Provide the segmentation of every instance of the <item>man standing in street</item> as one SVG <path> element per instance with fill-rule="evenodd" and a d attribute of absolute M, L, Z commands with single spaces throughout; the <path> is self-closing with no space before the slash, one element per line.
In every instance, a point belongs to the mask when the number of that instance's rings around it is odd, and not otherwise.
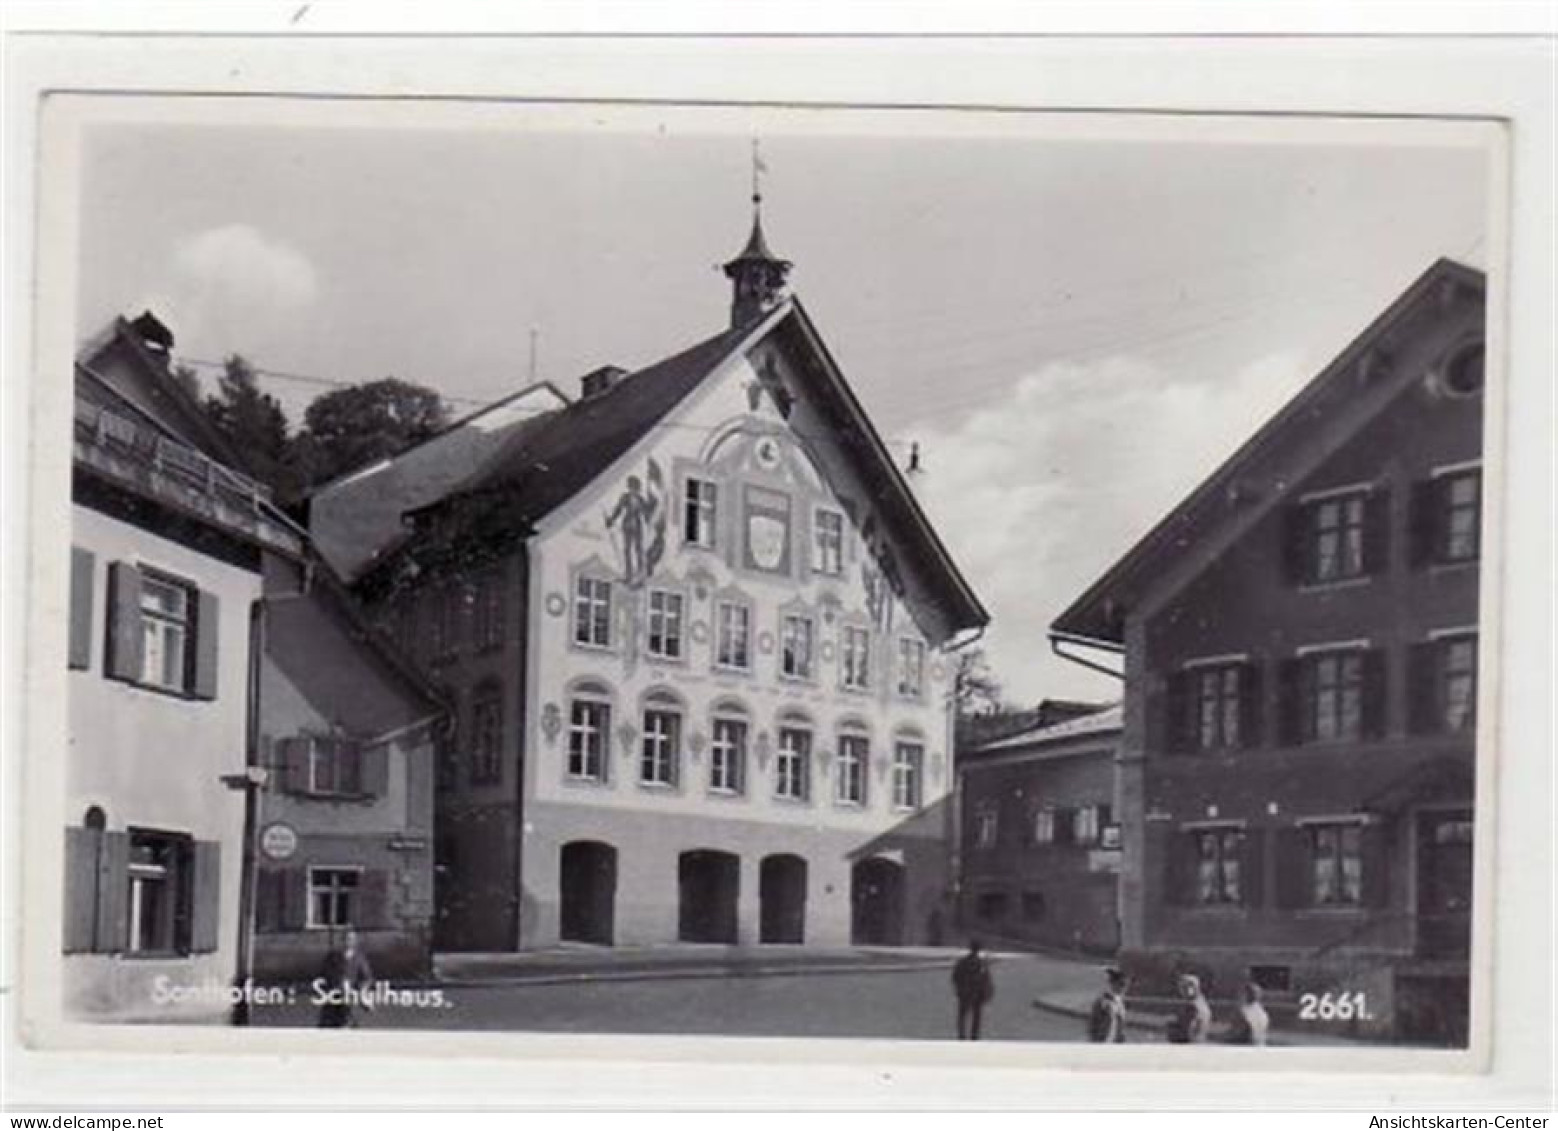
<path fill-rule="evenodd" d="M 968 951 L 953 965 L 951 978 L 957 1002 L 957 1035 L 959 1040 L 980 1040 L 982 1010 L 993 995 L 993 985 L 988 960 L 982 955 L 982 944 L 977 938 L 969 941 Z"/>
<path fill-rule="evenodd" d="M 1125 1031 L 1126 1015 L 1124 995 L 1128 983 L 1124 972 L 1116 967 L 1110 967 L 1106 970 L 1107 988 L 1095 999 L 1090 1013 L 1088 1030 L 1089 1040 L 1095 1043 L 1126 1043 Z"/>

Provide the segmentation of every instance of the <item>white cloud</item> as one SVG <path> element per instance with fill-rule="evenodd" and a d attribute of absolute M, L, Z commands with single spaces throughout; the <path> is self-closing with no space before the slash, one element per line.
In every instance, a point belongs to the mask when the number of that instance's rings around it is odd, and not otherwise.
<path fill-rule="evenodd" d="M 202 231 L 175 243 L 161 283 L 140 304 L 156 311 L 173 330 L 178 340 L 178 352 L 188 356 L 219 357 L 235 351 L 262 355 L 296 328 L 295 321 L 315 304 L 319 291 L 317 272 L 303 253 L 247 224 L 235 223 Z"/>
<path fill-rule="evenodd" d="M 1174 379 L 1148 362 L 1129 357 L 1050 365 L 1013 383 L 1007 394 L 948 427 L 934 422 L 918 430 L 926 473 L 915 486 L 951 550 L 993 616 L 985 642 L 994 669 L 1016 701 L 1034 701 L 1045 696 L 1118 694 L 1118 685 L 1050 655 L 1047 624 L 1299 389 L 1305 375 L 1292 356 L 1272 355 L 1258 359 L 1224 381 Z"/>

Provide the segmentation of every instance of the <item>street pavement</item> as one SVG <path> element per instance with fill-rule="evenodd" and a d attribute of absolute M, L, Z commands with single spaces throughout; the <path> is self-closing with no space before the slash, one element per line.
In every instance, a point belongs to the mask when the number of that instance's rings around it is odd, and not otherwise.
<path fill-rule="evenodd" d="M 781 973 L 735 970 L 700 976 L 695 969 L 678 969 L 672 977 L 640 976 L 566 981 L 518 978 L 507 984 L 492 979 L 472 986 L 442 981 L 443 1008 L 384 1005 L 358 1017 L 363 1028 L 592 1033 L 938 1039 L 955 1037 L 955 1011 L 949 976 L 952 953 L 906 955 L 904 963 L 866 963 L 854 971 L 834 963 L 822 969 L 795 968 Z M 994 957 L 995 997 L 985 1012 L 984 1039 L 1015 1041 L 1075 1041 L 1085 1039 L 1085 1022 L 1032 1005 L 1037 996 L 1081 993 L 1099 982 L 1097 965 L 1027 954 Z M 303 991 L 296 1004 L 257 1009 L 256 1025 L 314 1025 L 315 1013 Z"/>

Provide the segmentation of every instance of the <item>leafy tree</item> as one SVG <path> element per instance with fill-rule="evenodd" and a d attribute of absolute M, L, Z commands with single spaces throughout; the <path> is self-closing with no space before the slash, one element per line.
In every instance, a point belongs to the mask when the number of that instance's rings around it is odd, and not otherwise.
<path fill-rule="evenodd" d="M 391 378 L 336 389 L 315 399 L 305 411 L 304 425 L 293 446 L 293 467 L 310 485 L 322 483 L 359 467 L 396 454 L 438 432 L 448 423 L 448 410 L 436 392 L 423 386 Z"/>
<path fill-rule="evenodd" d="M 296 486 L 288 469 L 289 447 L 288 420 L 276 398 L 260 390 L 256 370 L 246 359 L 235 354 L 226 358 L 216 394 L 206 399 L 205 408 L 208 417 L 246 463 L 248 471 L 280 495 L 289 495 Z"/>
<path fill-rule="evenodd" d="M 953 693 L 956 716 L 961 719 L 997 712 L 1002 708 L 1002 689 L 1000 683 L 991 670 L 985 650 L 979 648 L 967 648 L 958 652 L 954 674 Z"/>
<path fill-rule="evenodd" d="M 201 401 L 201 388 L 197 373 L 193 367 L 182 364 L 173 365 L 171 372 L 174 379 L 197 403 Z"/>

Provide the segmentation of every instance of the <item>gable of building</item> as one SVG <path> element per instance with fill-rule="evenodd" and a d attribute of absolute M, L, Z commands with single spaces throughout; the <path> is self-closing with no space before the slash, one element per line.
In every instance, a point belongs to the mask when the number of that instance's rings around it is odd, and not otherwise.
<path fill-rule="evenodd" d="M 1441 259 L 1426 271 L 1311 382 L 1050 625 L 1057 637 L 1123 644 L 1125 618 L 1162 603 L 1191 582 L 1256 526 L 1284 506 L 1323 466 L 1411 390 L 1428 383 L 1442 389 L 1445 364 L 1472 341 L 1481 344 L 1485 280 L 1481 272 Z"/>

